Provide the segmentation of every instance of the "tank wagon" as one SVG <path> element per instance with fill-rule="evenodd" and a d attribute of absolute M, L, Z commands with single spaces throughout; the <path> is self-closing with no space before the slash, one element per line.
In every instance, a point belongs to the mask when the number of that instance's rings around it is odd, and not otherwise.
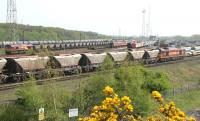
<path fill-rule="evenodd" d="M 197 46 L 193 47 L 193 55 L 199 55 L 200 53 L 200 46 Z"/>
<path fill-rule="evenodd" d="M 192 56 L 194 52 L 194 50 L 192 50 L 192 47 L 182 47 L 181 49 L 185 50 L 185 56 Z"/>
<path fill-rule="evenodd" d="M 111 42 L 110 40 L 102 39 L 98 39 L 94 40 L 71 40 L 55 41 L 33 41 L 35 42 L 30 41 L 30 43 L 33 43 L 33 48 L 37 50 L 41 49 L 58 50 L 68 49 L 83 48 L 87 48 L 92 46 L 96 47 L 94 46 L 102 46 L 109 47 L 109 46 Z"/>
<path fill-rule="evenodd" d="M 104 61 L 107 56 L 111 58 L 114 63 L 117 67 L 121 65 L 123 62 L 127 60 L 127 61 L 144 62 L 148 64 L 151 63 L 163 62 L 167 61 L 171 61 L 179 59 L 183 59 L 185 56 L 185 50 L 181 49 L 173 48 L 158 48 L 160 49 L 148 50 L 136 50 L 120 52 L 98 53 L 100 54 L 88 53 L 77 54 L 71 55 L 63 54 L 58 56 L 46 57 L 40 57 L 36 56 L 32 57 L 16 58 L 12 58 L 0 59 L 0 67 L 1 81 L 3 82 L 22 81 L 26 79 L 29 75 L 35 76 L 38 79 L 42 79 L 47 77 L 47 71 L 48 71 L 47 67 L 49 67 L 57 72 L 64 72 L 65 75 L 75 74 L 80 73 L 84 73 L 99 70 Z"/>
<path fill-rule="evenodd" d="M 127 47 L 127 41 L 121 40 L 112 40 L 110 43 L 110 48 L 116 48 L 123 47 Z"/>

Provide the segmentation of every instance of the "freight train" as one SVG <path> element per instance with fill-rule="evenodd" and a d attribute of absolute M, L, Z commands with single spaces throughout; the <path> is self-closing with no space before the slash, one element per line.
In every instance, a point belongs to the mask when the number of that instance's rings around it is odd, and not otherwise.
<path fill-rule="evenodd" d="M 151 45 L 156 42 L 155 41 L 141 42 L 137 42 L 134 40 L 133 40 L 130 42 L 127 41 L 129 40 L 111 40 L 100 39 L 96 40 L 75 40 L 57 41 L 28 41 L 20 42 L 22 41 L 14 42 L 0 42 L 0 46 L 1 48 L 5 48 L 6 54 L 11 54 L 15 53 L 16 54 L 23 53 L 31 49 L 33 49 L 37 51 L 39 51 L 43 49 L 54 50 L 75 49 L 73 48 L 88 48 L 102 46 L 106 48 L 127 48 L 125 47 L 132 48 L 140 48 Z"/>
<path fill-rule="evenodd" d="M 68 40 L 52 41 L 54 40 L 50 41 L 21 41 L 11 42 L 7 41 L 3 42 L 0 42 L 0 48 L 6 48 L 7 45 L 10 49 L 11 48 L 10 46 L 17 46 L 21 47 L 21 45 L 26 46 L 32 45 L 32 48 L 36 50 L 46 49 L 53 50 L 59 50 L 68 49 L 81 48 L 85 48 L 98 46 L 102 46 L 109 47 L 110 45 L 111 40 L 103 39 L 96 39 L 92 40 Z M 22 49 L 25 50 L 26 50 L 26 48 Z M 15 47 L 11 47 L 13 48 Z M 15 50 L 17 50 L 16 48 Z"/>
<path fill-rule="evenodd" d="M 46 78 L 47 74 L 49 70 L 46 68 L 48 68 L 52 69 L 57 71 L 55 72 L 61 72 L 66 75 L 73 74 L 89 72 L 94 71 L 101 68 L 101 66 L 103 63 L 106 57 L 110 57 L 113 61 L 116 66 L 118 66 L 123 62 L 126 60 L 134 62 L 134 61 L 141 62 L 145 62 L 146 64 L 153 63 L 169 61 L 171 61 L 185 58 L 185 51 L 184 49 L 174 48 L 157 48 L 159 49 L 147 50 L 136 50 L 119 52 L 97 53 L 99 54 L 90 53 L 74 54 L 70 55 L 64 54 L 56 56 L 48 57 L 29 56 L 25 57 L 17 58 L 6 58 L 0 59 L 0 73 L 1 81 L 2 83 L 17 82 L 25 80 L 29 75 L 31 75 L 38 79 L 41 79 Z"/>

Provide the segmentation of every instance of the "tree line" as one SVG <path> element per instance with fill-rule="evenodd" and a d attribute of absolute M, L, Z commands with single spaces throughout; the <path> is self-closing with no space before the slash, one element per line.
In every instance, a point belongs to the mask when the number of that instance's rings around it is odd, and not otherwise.
<path fill-rule="evenodd" d="M 68 30 L 61 28 L 55 27 L 51 27 L 35 26 L 27 25 L 17 24 L 16 31 L 16 40 L 30 40 L 28 41 L 35 40 L 75 40 L 92 39 L 99 39 L 110 38 L 110 36 L 105 35 L 96 33 L 94 32 L 87 31 L 87 32 L 84 31 Z M 9 25 L 5 23 L 0 23 L 0 41 L 7 41 L 11 39 L 10 37 L 9 30 Z"/>

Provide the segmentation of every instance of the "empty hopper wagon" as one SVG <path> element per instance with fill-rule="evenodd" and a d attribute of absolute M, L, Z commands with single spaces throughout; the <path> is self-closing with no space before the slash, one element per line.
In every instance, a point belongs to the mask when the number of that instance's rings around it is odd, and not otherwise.
<path fill-rule="evenodd" d="M 53 58 L 52 58 L 55 63 L 55 66 L 51 68 L 59 69 L 59 71 L 61 71 L 65 73 L 66 75 L 69 74 L 81 73 L 81 68 L 78 64 L 81 58 L 81 55 L 79 54 L 76 54 L 72 55 L 65 55 L 53 56 Z"/>
<path fill-rule="evenodd" d="M 145 52 L 144 50 L 136 50 L 138 51 L 134 50 L 133 51 L 129 51 L 129 56 L 130 54 L 129 58 L 130 60 L 137 61 L 142 61 L 143 57 L 143 56 Z"/>
<path fill-rule="evenodd" d="M 104 61 L 107 55 L 106 53 L 96 54 L 89 53 L 85 53 L 80 55 L 82 55 L 82 56 L 79 62 L 79 64 L 81 67 L 83 72 L 95 71 L 96 70 L 99 68 L 100 68 L 101 65 Z"/>
<path fill-rule="evenodd" d="M 108 52 L 108 56 L 109 54 L 110 56 L 114 62 L 115 64 L 115 66 L 120 66 L 122 62 L 124 62 L 126 60 L 128 53 L 129 52 Z"/>
<path fill-rule="evenodd" d="M 47 65 L 48 60 L 49 62 L 49 57 L 29 57 L 25 58 L 8 58 L 6 59 L 7 61 L 6 65 L 4 67 L 4 71 L 3 73 L 9 77 L 6 78 L 6 82 L 16 82 L 23 81 L 30 75 L 34 76 L 37 79 L 46 78 L 45 75 L 46 75 L 44 71 Z"/>
<path fill-rule="evenodd" d="M 5 59 L 0 59 L 0 83 L 5 83 L 5 80 L 7 76 L 3 74 L 3 69 L 7 62 L 7 60 Z"/>
<path fill-rule="evenodd" d="M 144 56 L 143 54 L 143 58 L 146 64 L 153 63 L 157 63 L 158 59 L 159 50 L 157 49 L 153 50 L 149 50 L 145 51 Z"/>

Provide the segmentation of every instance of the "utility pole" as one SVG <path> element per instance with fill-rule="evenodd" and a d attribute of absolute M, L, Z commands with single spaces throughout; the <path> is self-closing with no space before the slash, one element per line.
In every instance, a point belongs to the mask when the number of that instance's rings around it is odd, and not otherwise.
<path fill-rule="evenodd" d="M 8 40 L 15 41 L 16 39 L 16 35 L 17 21 L 17 11 L 16 4 L 16 0 L 7 0 L 7 13 L 6 22 L 8 25 Z"/>

